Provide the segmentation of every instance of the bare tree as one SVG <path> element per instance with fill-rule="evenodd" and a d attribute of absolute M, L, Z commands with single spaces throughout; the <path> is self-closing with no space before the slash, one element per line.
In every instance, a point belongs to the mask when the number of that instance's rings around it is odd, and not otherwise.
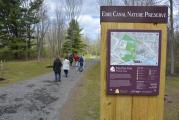
<path fill-rule="evenodd" d="M 50 53 L 50 57 L 52 60 L 55 56 L 60 55 L 62 55 L 62 47 L 65 37 L 66 28 L 65 25 L 65 11 L 62 6 L 57 6 L 55 10 L 55 19 L 51 20 L 48 30 L 46 37 L 49 44 L 49 46 L 47 46 L 51 49 L 49 49 Z"/>
<path fill-rule="evenodd" d="M 66 5 L 65 6 L 66 16 L 69 21 L 71 21 L 73 19 L 78 19 L 80 15 L 83 3 L 83 0 L 65 0 Z"/>
<path fill-rule="evenodd" d="M 55 26 L 54 28 L 55 24 L 52 24 L 52 21 L 49 25 L 48 31 L 46 35 L 46 37 L 48 41 L 48 44 L 50 55 L 51 60 L 50 58 L 51 61 L 56 55 L 56 51 L 55 53 L 56 49 L 56 41 L 55 43 L 56 39 L 56 28 Z"/>
<path fill-rule="evenodd" d="M 47 12 L 44 6 L 43 5 L 40 9 L 39 14 L 38 14 L 40 18 L 40 22 L 36 25 L 36 30 L 37 44 L 37 60 L 40 61 L 40 59 L 41 59 L 44 46 L 45 35 L 46 35 L 48 28 L 49 24 L 47 15 L 46 14 Z"/>
<path fill-rule="evenodd" d="M 155 0 L 122 0 L 124 5 L 128 6 L 132 5 L 133 6 L 147 6 L 154 5 L 158 2 Z"/>
<path fill-rule="evenodd" d="M 65 19 L 64 12 L 62 8 L 63 7 L 56 7 L 56 25 L 57 29 L 56 27 L 57 31 L 56 29 L 57 35 L 57 45 L 56 43 L 57 47 L 57 50 L 56 50 L 58 54 L 60 54 L 61 56 L 62 52 L 62 46 L 65 36 Z"/>
<path fill-rule="evenodd" d="M 122 4 L 128 6 L 147 6 L 156 4 L 156 0 L 120 0 L 122 1 L 116 0 L 98 0 L 99 5 L 102 6 L 107 6 L 105 5 L 109 6 Z"/>
<path fill-rule="evenodd" d="M 119 5 L 123 4 L 121 5 L 132 6 L 145 6 L 154 5 L 161 2 L 162 1 L 164 0 L 119 0 L 121 1 L 117 0 L 98 0 L 99 5 L 102 6 L 110 6 L 115 5 Z"/>
<path fill-rule="evenodd" d="M 111 6 L 113 4 L 113 0 L 99 0 L 99 5 L 102 6 L 107 6 L 105 5 Z"/>
<path fill-rule="evenodd" d="M 107 6 L 118 5 L 119 3 L 119 1 L 117 0 L 98 0 L 99 5 L 102 6 Z"/>

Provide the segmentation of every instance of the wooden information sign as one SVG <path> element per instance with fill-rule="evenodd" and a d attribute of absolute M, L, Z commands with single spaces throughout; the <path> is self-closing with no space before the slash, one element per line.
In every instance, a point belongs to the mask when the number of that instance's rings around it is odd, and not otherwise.
<path fill-rule="evenodd" d="M 167 35 L 168 7 L 166 6 L 101 6 L 100 12 L 101 24 L 101 99 L 100 120 L 163 120 L 164 97 L 165 81 L 166 57 Z"/>

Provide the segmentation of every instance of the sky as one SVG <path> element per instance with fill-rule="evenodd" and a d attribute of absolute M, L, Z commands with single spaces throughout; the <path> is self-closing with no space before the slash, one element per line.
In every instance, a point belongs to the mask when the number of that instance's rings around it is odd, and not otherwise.
<path fill-rule="evenodd" d="M 100 21 L 99 17 L 100 15 L 98 2 L 97 1 L 99 0 L 84 0 L 80 16 L 78 20 L 81 28 L 83 29 L 82 34 L 86 37 L 90 38 L 92 40 L 97 40 L 99 38 L 100 26 Z M 45 0 L 46 4 L 47 4 L 48 12 L 50 19 L 54 19 L 55 17 L 55 10 L 56 6 L 60 6 L 60 5 L 65 3 L 59 2 L 62 0 L 60 0 Z"/>
<path fill-rule="evenodd" d="M 83 0 L 83 5 L 80 16 L 78 20 L 81 28 L 83 29 L 82 33 L 85 37 L 86 36 L 92 40 L 96 40 L 99 39 L 100 27 L 100 20 L 99 15 L 100 17 L 100 11 L 98 3 L 99 0 Z M 55 14 L 55 10 L 56 6 L 58 6 L 62 5 L 62 8 L 65 3 L 59 1 L 65 1 L 63 0 L 45 0 L 45 4 L 46 3 L 48 8 L 48 12 L 50 19 L 54 19 Z M 179 3 L 178 0 L 175 0 L 175 5 L 174 3 L 175 8 L 178 6 L 179 8 Z M 177 15 L 179 14 L 179 9 L 178 10 L 176 9 L 174 9 L 174 14 Z M 174 19 L 176 19 L 177 22 L 179 19 L 179 17 L 178 17 Z"/>

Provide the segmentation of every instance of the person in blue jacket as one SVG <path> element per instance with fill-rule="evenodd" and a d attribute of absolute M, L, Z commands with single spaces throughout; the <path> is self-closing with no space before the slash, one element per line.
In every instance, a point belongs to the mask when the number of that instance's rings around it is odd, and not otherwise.
<path fill-rule="evenodd" d="M 83 56 L 80 56 L 79 60 L 78 63 L 79 61 L 79 66 L 78 71 L 81 72 L 82 72 L 84 67 L 83 68 L 84 64 L 84 60 Z"/>

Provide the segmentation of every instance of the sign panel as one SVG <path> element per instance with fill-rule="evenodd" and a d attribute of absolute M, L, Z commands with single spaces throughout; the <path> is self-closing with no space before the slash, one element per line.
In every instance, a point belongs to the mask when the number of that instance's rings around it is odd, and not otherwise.
<path fill-rule="evenodd" d="M 108 57 L 107 74 L 107 90 L 108 94 L 133 95 L 158 95 L 159 93 L 160 70 L 160 66 L 161 46 L 161 31 L 159 30 L 108 30 L 108 52 L 107 59 Z"/>
<path fill-rule="evenodd" d="M 166 6 L 101 6 L 100 9 L 100 18 L 101 22 L 123 22 L 140 23 L 167 23 L 168 19 L 168 7 Z"/>

